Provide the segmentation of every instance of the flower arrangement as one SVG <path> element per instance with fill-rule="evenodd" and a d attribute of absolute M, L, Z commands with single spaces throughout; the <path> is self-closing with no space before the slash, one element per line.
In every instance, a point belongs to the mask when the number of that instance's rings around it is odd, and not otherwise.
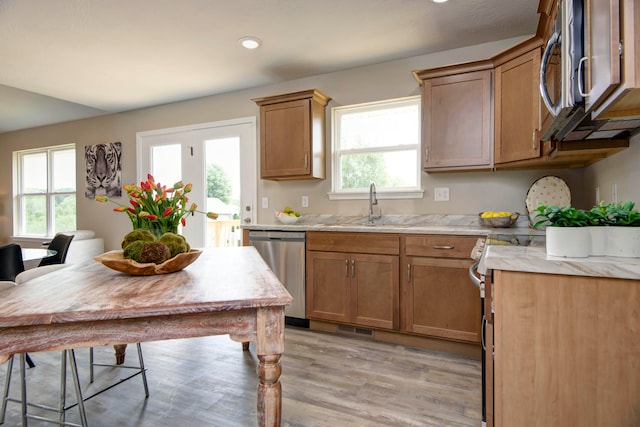
<path fill-rule="evenodd" d="M 146 181 L 141 182 L 139 186 L 134 184 L 122 186 L 129 198 L 129 206 L 118 203 L 105 196 L 96 196 L 95 200 L 102 203 L 111 202 L 118 205 L 113 211 L 127 213 L 134 229 L 148 229 L 159 235 L 166 231 L 177 232 L 178 225 L 186 226 L 186 217 L 197 212 L 205 214 L 209 219 L 215 219 L 219 216 L 212 212 L 197 211 L 197 206 L 194 202 L 188 207 L 189 200 L 187 195 L 192 189 L 191 183 L 185 185 L 181 180 L 169 187 L 157 183 L 152 175 L 148 173 Z"/>

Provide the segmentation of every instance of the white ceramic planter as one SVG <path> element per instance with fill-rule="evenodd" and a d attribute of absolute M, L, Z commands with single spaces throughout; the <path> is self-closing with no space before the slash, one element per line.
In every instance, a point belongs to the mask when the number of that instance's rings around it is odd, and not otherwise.
<path fill-rule="evenodd" d="M 640 227 L 609 226 L 607 227 L 606 251 L 606 255 L 618 257 L 640 257 Z"/>
<path fill-rule="evenodd" d="M 607 241 L 607 232 L 609 227 L 605 226 L 589 226 L 585 228 L 587 228 L 590 234 L 591 242 L 590 256 L 603 256 L 607 255 L 607 251 L 606 247 Z"/>
<path fill-rule="evenodd" d="M 591 251 L 591 234 L 587 227 L 564 227 L 546 226 L 546 247 L 547 255 L 561 257 L 573 257 L 577 258 L 588 257 Z"/>

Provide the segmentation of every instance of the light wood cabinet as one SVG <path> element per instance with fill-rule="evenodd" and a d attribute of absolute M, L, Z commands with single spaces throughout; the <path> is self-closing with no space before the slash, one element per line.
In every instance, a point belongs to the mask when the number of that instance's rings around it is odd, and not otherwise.
<path fill-rule="evenodd" d="M 586 102 L 588 110 L 593 109 L 592 118 L 597 119 L 610 119 L 630 117 L 635 118 L 640 115 L 640 5 L 637 0 L 586 0 L 587 18 L 587 41 L 588 57 L 587 66 L 589 81 L 589 95 Z"/>
<path fill-rule="evenodd" d="M 492 420 L 497 427 L 518 426 L 579 426 L 584 427 L 637 425 L 640 397 L 640 341 L 637 336 L 640 323 L 640 283 L 636 280 L 630 280 L 503 271 L 494 271 L 492 288 L 489 293 L 493 298 L 493 335 L 494 347 L 493 370 L 493 397 Z"/>
<path fill-rule="evenodd" d="M 473 261 L 468 258 L 478 237 L 461 236 L 414 235 L 401 236 L 404 249 L 401 276 L 403 319 L 403 331 L 442 338 L 476 343 L 480 343 L 481 303 L 479 290 L 470 283 L 468 270 Z"/>
<path fill-rule="evenodd" d="M 541 157 L 540 131 L 541 113 L 541 100 L 539 88 L 540 76 L 541 40 L 534 39 L 506 55 L 495 58 L 496 64 L 494 75 L 494 106 L 495 110 L 494 141 L 495 165 L 525 160 L 537 159 Z"/>
<path fill-rule="evenodd" d="M 399 330 L 399 237 L 393 234 L 371 233 L 351 233 L 307 232 L 306 284 L 307 314 L 308 318 L 393 330 Z"/>
<path fill-rule="evenodd" d="M 325 179 L 325 108 L 330 98 L 318 90 L 314 89 L 305 91 L 254 99 L 253 100 L 260 108 L 260 175 L 262 179 L 279 180 L 312 179 Z"/>
<path fill-rule="evenodd" d="M 492 83 L 492 64 L 487 61 L 479 62 L 428 70 L 415 71 L 414 75 L 422 86 L 422 132 L 423 166 L 426 171 L 435 171 L 488 169 L 492 168 L 492 141 L 493 111 L 491 87 Z"/>

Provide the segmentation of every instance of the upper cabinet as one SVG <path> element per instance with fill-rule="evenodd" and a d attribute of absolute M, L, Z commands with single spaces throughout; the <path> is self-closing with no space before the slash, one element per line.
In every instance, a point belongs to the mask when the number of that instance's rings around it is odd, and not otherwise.
<path fill-rule="evenodd" d="M 493 166 L 491 148 L 493 107 L 491 93 L 492 67 L 489 61 L 413 72 L 416 78 L 422 86 L 422 128 L 423 166 L 426 171 L 489 169 Z"/>
<path fill-rule="evenodd" d="M 254 99 L 253 100 L 260 108 L 260 175 L 262 179 L 279 180 L 312 179 L 325 179 L 325 108 L 330 98 L 316 89 L 304 91 Z"/>
<path fill-rule="evenodd" d="M 592 119 L 637 118 L 640 114 L 640 3 L 636 0 L 585 0 L 588 25 L 586 33 L 586 40 L 588 56 L 588 78 L 590 82 L 587 103 L 588 109 L 593 108 Z"/>
<path fill-rule="evenodd" d="M 494 149 L 496 165 L 522 160 L 537 159 L 541 156 L 540 132 L 541 122 L 541 105 L 539 91 L 539 76 L 541 52 L 541 39 L 534 39 L 529 43 L 522 45 L 519 49 L 496 58 L 494 90 L 495 119 L 494 130 Z"/>

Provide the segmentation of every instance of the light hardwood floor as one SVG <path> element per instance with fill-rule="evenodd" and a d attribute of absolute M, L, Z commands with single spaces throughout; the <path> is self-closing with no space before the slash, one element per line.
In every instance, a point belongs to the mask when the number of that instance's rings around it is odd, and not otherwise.
<path fill-rule="evenodd" d="M 285 352 L 282 359 L 283 411 L 283 426 L 310 427 L 379 426 L 479 426 L 481 418 L 481 369 L 479 360 L 466 357 L 363 339 L 287 327 L 285 335 Z M 85 402 L 90 427 L 135 426 L 162 427 L 191 426 L 242 427 L 256 425 L 256 359 L 253 342 L 249 352 L 242 352 L 241 346 L 225 336 L 142 343 L 151 396 L 145 401 L 142 384 L 139 376 Z M 29 400 L 56 405 L 59 385 L 60 352 L 30 354 L 38 367 L 28 370 Z M 81 380 L 86 393 L 125 375 L 125 369 L 97 368 L 95 386 L 88 386 L 88 350 L 79 348 L 76 355 L 79 364 Z M 20 426 L 20 405 L 10 401 L 5 426 Z M 96 357 L 101 361 L 111 363 L 113 350 L 108 347 L 96 349 Z M 13 373 L 12 396 L 19 397 L 18 367 L 16 362 Z M 127 365 L 137 361 L 135 346 L 128 346 Z M 77 410 L 68 411 L 67 419 L 78 422 Z M 4 383 L 6 364 L 1 366 L 0 380 Z M 32 426 L 46 425 L 37 421 L 29 421 Z M 71 379 L 67 387 L 73 392 Z"/>

